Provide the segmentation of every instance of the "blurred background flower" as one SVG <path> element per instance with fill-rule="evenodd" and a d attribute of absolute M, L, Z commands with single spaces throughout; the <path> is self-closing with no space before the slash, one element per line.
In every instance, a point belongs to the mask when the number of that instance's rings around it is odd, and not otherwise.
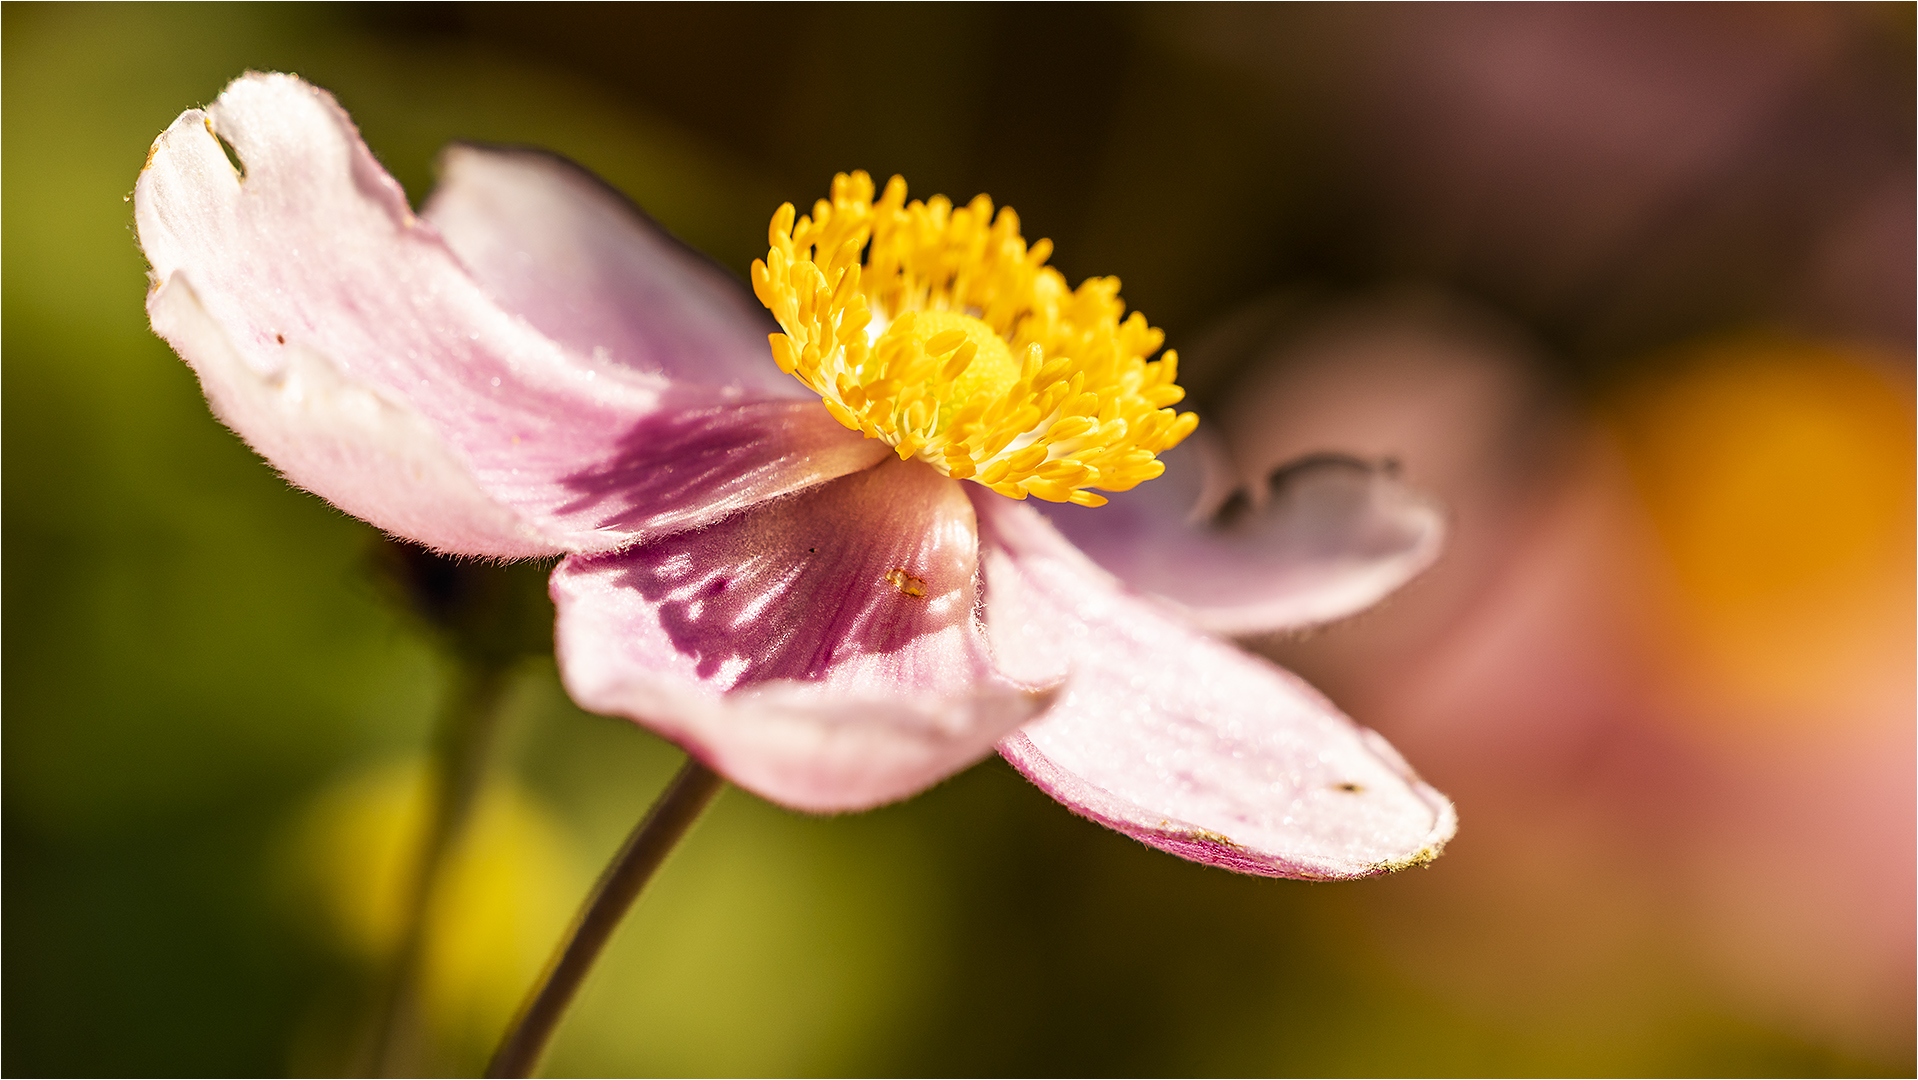
<path fill-rule="evenodd" d="M 294 70 L 335 92 L 417 202 L 439 146 L 458 137 L 548 145 L 606 176 L 682 235 L 743 275 L 771 208 L 853 166 L 961 197 L 986 190 L 1064 252 L 1067 277 L 1110 271 L 1180 351 L 1194 402 L 1252 476 L 1316 449 L 1389 457 L 1451 507 L 1455 542 L 1436 569 L 1379 610 L 1303 639 L 1256 642 L 1390 738 L 1461 808 L 1461 834 L 1433 869 L 1340 887 L 1249 880 L 1181 863 L 1066 815 L 994 760 L 908 803 L 856 818 L 810 819 L 727 794 L 643 901 L 555 1044 L 553 1072 L 1590 1072 L 1905 1073 L 1914 1070 L 1913 7 L 982 7 L 8 6 L 0 15 L 5 254 L 5 1070 L 41 1074 L 328 1072 L 348 1058 L 419 792 L 413 761 L 453 680 L 445 646 L 381 586 L 378 537 L 285 485 L 208 415 L 189 373 L 146 328 L 127 196 L 151 138 L 246 68 Z M 441 1060 L 472 1069 L 552 929 L 678 758 L 627 723 L 579 714 L 540 658 L 510 667 L 495 790 L 447 896 L 446 936 L 428 970 Z"/>

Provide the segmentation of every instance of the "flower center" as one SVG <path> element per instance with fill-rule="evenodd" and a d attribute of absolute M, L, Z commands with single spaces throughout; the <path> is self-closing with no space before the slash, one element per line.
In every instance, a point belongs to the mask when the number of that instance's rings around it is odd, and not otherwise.
<path fill-rule="evenodd" d="M 949 369 L 957 373 L 941 390 L 941 404 L 949 408 L 965 403 L 978 393 L 1002 394 L 1018 380 L 1021 368 L 1004 341 L 980 318 L 948 311 L 908 311 L 889 325 L 875 343 L 884 348 L 909 349 L 908 338 L 929 357 L 942 362 L 941 371 Z"/>
<path fill-rule="evenodd" d="M 1185 396 L 1176 383 L 1177 353 L 1149 361 L 1164 339 L 1137 311 L 1125 319 L 1117 278 L 1089 278 L 1076 291 L 1049 265 L 1050 241 L 1026 245 L 1011 208 L 994 209 L 985 195 L 958 209 L 942 196 L 907 204 L 905 182 L 894 176 L 876 204 L 871 178 L 862 172 L 834 177 L 831 201 L 819 200 L 808 218 L 784 204 L 771 221 L 768 258 L 753 265 L 753 289 L 785 331 L 770 337 L 775 361 L 820 395 L 826 408 L 845 426 L 891 444 L 903 459 L 917 456 L 950 476 L 977 481 L 1004 495 L 1098 506 L 1106 500 L 1091 490 L 1124 491 L 1164 471 L 1156 457 L 1195 429 L 1197 417 L 1170 409 Z"/>

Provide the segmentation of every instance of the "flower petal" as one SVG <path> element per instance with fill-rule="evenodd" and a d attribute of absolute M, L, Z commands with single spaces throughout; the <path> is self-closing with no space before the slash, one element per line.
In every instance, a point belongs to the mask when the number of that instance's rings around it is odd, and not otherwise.
<path fill-rule="evenodd" d="M 1011 683 L 995 673 L 975 616 L 977 539 L 973 512 L 959 485 L 920 462 L 889 459 L 878 466 L 749 510 L 702 529 L 674 534 L 615 555 L 567 558 L 554 573 L 552 590 L 559 613 L 556 647 L 572 698 L 591 710 L 628 716 L 679 742 L 740 785 L 783 804 L 811 811 L 853 811 L 910 795 L 986 754 L 996 740 L 1046 706 L 1049 692 Z"/>
<path fill-rule="evenodd" d="M 1048 713 L 1000 743 L 1000 752 L 1027 777 L 1074 811 L 1183 858 L 1253 874 L 1318 879 L 1363 877 L 1430 861 L 1457 827 L 1450 801 L 1421 781 L 1381 737 L 1355 725 L 1298 678 L 1182 623 L 1147 600 L 1132 596 L 1077 552 L 1031 508 L 983 492 L 972 497 L 979 517 L 988 628 L 996 651 L 1033 656 L 1072 669 L 1061 698 Z"/>
<path fill-rule="evenodd" d="M 323 355 L 294 344 L 283 351 L 278 369 L 264 373 L 248 363 L 181 274 L 154 290 L 147 305 L 154 330 L 192 363 L 200 378 L 212 411 L 292 480 L 394 533 L 422 540 L 442 550 L 515 556 L 548 553 L 550 542 L 486 492 L 414 408 L 351 379 Z"/>
<path fill-rule="evenodd" d="M 680 405 L 677 393 L 666 395 L 671 407 L 634 421 L 595 460 L 563 478 L 555 490 L 539 480 L 512 492 L 521 506 L 537 506 L 558 521 L 640 537 L 654 536 L 708 524 L 759 502 L 864 469 L 891 455 L 889 446 L 846 429 L 816 400 Z"/>
<path fill-rule="evenodd" d="M 823 416 L 792 417 L 796 402 L 728 412 L 715 406 L 743 402 L 736 388 L 678 388 L 663 376 L 573 354 L 497 304 L 467 273 L 431 226 L 417 219 L 330 96 L 288 75 L 249 75 L 231 84 L 208 113 L 186 112 L 157 140 L 135 191 L 136 219 L 156 284 L 148 299 L 155 327 L 196 370 L 217 413 L 294 482 L 376 525 L 446 552 L 501 556 L 611 550 L 658 532 L 699 524 L 756 500 L 790 492 L 868 465 L 885 452 Z M 669 479 L 611 491 L 609 476 L 642 477 L 688 439 L 701 444 L 700 475 L 722 495 L 714 501 Z M 246 172 L 236 171 L 219 140 L 229 143 Z"/>
<path fill-rule="evenodd" d="M 665 374 L 676 381 L 739 387 L 751 397 L 816 401 L 816 395 L 770 362 L 767 337 L 779 327 L 746 287 L 706 257 L 678 241 L 620 193 L 575 164 L 540 150 L 459 144 L 441 155 L 439 184 L 421 212 L 483 287 L 507 309 L 519 314 L 548 337 L 582 355 L 608 359 L 632 369 Z"/>
<path fill-rule="evenodd" d="M 1435 503 L 1401 484 L 1391 464 L 1372 464 L 1340 455 L 1313 455 L 1272 472 L 1259 492 L 1243 490 L 1218 444 L 1198 432 L 1160 458 L 1167 464 L 1165 475 L 1113 496 L 1099 509 L 1051 503 L 1042 510 L 1077 547 L 1130 586 L 1173 600 L 1198 625 L 1218 633 L 1239 635 L 1300 628 L 1336 620 L 1371 606 L 1430 566 L 1440 551 L 1445 530 L 1443 514 Z"/>

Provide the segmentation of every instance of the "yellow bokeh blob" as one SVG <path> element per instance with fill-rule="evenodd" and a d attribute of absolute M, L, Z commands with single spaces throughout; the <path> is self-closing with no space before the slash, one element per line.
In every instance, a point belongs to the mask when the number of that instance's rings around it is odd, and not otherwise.
<path fill-rule="evenodd" d="M 1864 698 L 1910 684 L 1913 616 L 1914 431 L 1912 394 L 1880 359 L 1855 348 L 1785 338 L 1755 336 L 1701 344 L 1663 357 L 1655 370 L 1616 396 L 1607 414 L 1664 545 L 1680 593 L 1681 669 L 1745 717 L 1826 721 L 1858 710 Z"/>
<path fill-rule="evenodd" d="M 452 852 L 444 879 L 428 904 L 420 988 L 423 1010 L 436 1041 L 455 1055 L 490 1046 L 523 998 L 571 915 L 584 883 L 563 830 L 525 790 L 497 779 L 482 791 L 461 844 Z M 297 847 L 299 878 L 339 946 L 383 972 L 401 942 L 412 879 L 430 807 L 431 782 L 423 760 L 385 764 L 348 777 L 323 791 L 306 813 Z"/>

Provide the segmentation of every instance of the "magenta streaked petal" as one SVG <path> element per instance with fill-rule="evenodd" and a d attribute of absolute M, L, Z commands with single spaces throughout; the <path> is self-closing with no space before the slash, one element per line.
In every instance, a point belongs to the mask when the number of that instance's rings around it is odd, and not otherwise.
<path fill-rule="evenodd" d="M 753 504 L 865 469 L 892 454 L 886 443 L 861 437 L 834 420 L 816 398 L 806 401 L 769 401 L 670 408 L 633 422 L 591 466 L 563 478 L 558 488 L 543 486 L 515 492 L 521 505 L 536 506 L 555 519 L 582 528 L 616 529 L 629 535 L 652 536 L 708 524 Z M 675 391 L 664 400 L 675 403 L 679 396 Z"/>
<path fill-rule="evenodd" d="M 673 238 L 622 195 L 573 163 L 538 150 L 456 145 L 442 153 L 440 182 L 421 212 L 478 281 L 505 308 L 520 315 L 548 337 L 580 355 L 599 357 L 635 370 L 664 374 L 675 381 L 740 388 L 746 397 L 816 401 L 816 395 L 770 362 L 767 337 L 779 327 L 745 287 L 713 262 Z"/>
<path fill-rule="evenodd" d="M 155 327 L 195 368 L 217 412 L 291 480 L 380 527 L 450 553 L 502 556 L 613 550 L 664 530 L 694 525 L 749 503 L 806 487 L 877 461 L 885 450 L 821 418 L 783 418 L 779 405 L 722 411 L 715 406 L 746 403 L 735 387 L 677 387 L 663 376 L 585 357 L 551 340 L 485 293 L 427 223 L 415 217 L 331 97 L 291 76 L 249 75 L 232 83 L 207 113 L 184 113 L 156 142 L 135 191 L 136 219 L 156 285 L 148 300 Z M 609 477 L 643 478 L 689 440 L 701 446 L 695 469 L 716 501 L 671 477 L 653 477 L 616 492 Z M 231 144 L 246 173 L 235 172 L 214 132 Z"/>
<path fill-rule="evenodd" d="M 1174 601 L 1197 625 L 1221 634 L 1246 634 L 1295 629 L 1337 620 L 1371 606 L 1427 568 L 1438 556 L 1445 530 L 1444 514 L 1434 502 L 1403 485 L 1391 466 L 1335 455 L 1305 458 L 1271 474 L 1260 491 L 1240 488 L 1221 450 L 1201 431 L 1161 457 L 1167 473 L 1130 491 L 1112 494 L 1108 506 L 1093 508 L 1051 503 L 1042 508 L 1058 529 L 1091 558 L 1132 587 Z"/>
<path fill-rule="evenodd" d="M 1025 775 L 1075 812 L 1184 858 L 1251 874 L 1319 879 L 1364 877 L 1431 860 L 1457 827 L 1450 801 L 1421 781 L 1381 737 L 1354 724 L 1298 678 L 1186 625 L 1152 601 L 1133 596 L 1071 547 L 1036 511 L 983 491 L 972 496 L 980 521 L 983 578 L 995 650 L 1026 656 L 1034 669 L 1069 668 L 1071 673 L 1054 708 L 999 744 L 1001 753 Z"/>
<path fill-rule="evenodd" d="M 910 795 L 985 755 L 995 741 L 1046 706 L 1049 693 L 999 677 L 974 614 L 978 541 L 973 511 L 960 485 L 921 463 L 890 460 L 794 496 L 767 502 L 704 528 L 670 535 L 613 555 L 569 558 L 556 570 L 551 588 L 559 613 L 556 644 L 567 688 L 583 707 L 633 718 L 682 744 L 740 785 L 779 803 L 815 812 L 861 809 Z"/>

